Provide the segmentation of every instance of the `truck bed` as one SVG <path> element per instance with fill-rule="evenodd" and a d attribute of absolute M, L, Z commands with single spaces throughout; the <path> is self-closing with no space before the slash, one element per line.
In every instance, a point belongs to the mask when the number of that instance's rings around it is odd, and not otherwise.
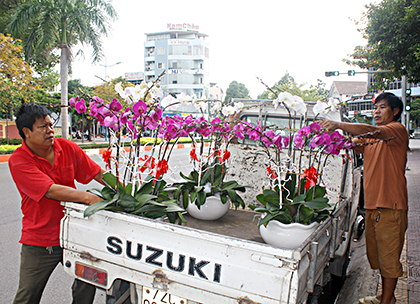
<path fill-rule="evenodd" d="M 331 242 L 333 225 L 331 218 L 327 220 L 298 248 L 294 250 L 279 248 L 264 243 L 258 232 L 258 214 L 252 211 L 240 210 L 230 210 L 223 218 L 213 221 L 201 221 L 186 216 L 188 223 L 182 226 L 122 213 L 107 211 L 101 211 L 87 218 L 82 217 L 86 205 L 74 203 L 65 203 L 65 215 L 61 225 L 61 244 L 64 249 L 64 261 L 65 269 L 71 276 L 76 277 L 76 262 L 103 270 L 107 273 L 106 282 L 97 286 L 109 290 L 116 279 L 121 279 L 143 287 L 158 289 L 188 299 L 190 303 L 216 303 L 224 304 L 243 303 L 288 304 L 305 303 L 308 293 L 322 274 L 331 254 L 332 243 L 339 245 L 339 235 L 336 242 Z M 336 212 L 337 219 L 344 223 L 348 202 L 344 201 Z"/>

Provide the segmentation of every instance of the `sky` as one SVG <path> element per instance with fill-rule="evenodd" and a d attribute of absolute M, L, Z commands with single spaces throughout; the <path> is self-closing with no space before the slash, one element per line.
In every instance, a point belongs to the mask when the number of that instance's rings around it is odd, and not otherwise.
<path fill-rule="evenodd" d="M 326 83 L 328 90 L 333 81 L 367 81 L 367 74 L 346 75 L 348 69 L 362 70 L 347 65 L 341 60 L 348 57 L 357 45 L 367 45 L 361 34 L 357 29 L 361 26 L 355 24 L 366 10 L 365 5 L 373 2 L 366 0 L 264 0 L 254 1 L 220 0 L 207 1 L 197 0 L 164 0 L 152 1 L 128 0 L 112 0 L 112 4 L 120 17 L 116 22 L 111 23 L 112 28 L 108 37 L 102 37 L 105 59 L 99 63 L 92 64 L 90 47 L 83 48 L 84 57 L 75 57 L 72 79 L 80 79 L 83 85 L 98 85 L 102 81 L 94 75 L 109 79 L 124 75 L 124 73 L 144 71 L 144 51 L 145 33 L 166 31 L 167 23 L 189 23 L 199 26 L 199 32 L 206 34 L 210 52 L 210 70 L 209 81 L 218 83 L 225 93 L 231 81 L 242 83 L 249 89 L 251 98 L 255 98 L 264 91 L 264 87 L 255 77 L 261 78 L 267 85 L 271 86 L 288 72 L 298 84 L 316 85 L 318 78 Z M 325 71 L 338 71 L 346 74 L 335 77 L 325 77 Z"/>

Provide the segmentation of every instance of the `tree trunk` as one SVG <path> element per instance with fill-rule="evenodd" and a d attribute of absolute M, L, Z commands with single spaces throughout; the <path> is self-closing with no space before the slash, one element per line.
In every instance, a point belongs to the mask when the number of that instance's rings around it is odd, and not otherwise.
<path fill-rule="evenodd" d="M 69 53 L 68 49 L 66 45 L 62 45 L 61 48 L 60 72 L 61 92 L 61 111 L 62 133 L 62 137 L 68 139 L 69 137 L 68 113 L 68 57 Z"/>

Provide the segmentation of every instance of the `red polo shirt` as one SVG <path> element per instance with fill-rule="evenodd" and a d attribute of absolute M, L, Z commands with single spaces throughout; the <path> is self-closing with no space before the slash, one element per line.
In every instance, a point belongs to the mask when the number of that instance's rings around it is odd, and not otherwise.
<path fill-rule="evenodd" d="M 82 149 L 76 144 L 68 140 L 60 138 L 55 138 L 53 146 L 54 148 L 54 163 L 53 167 L 46 159 L 37 156 L 30 150 L 24 141 L 22 141 L 22 146 L 13 153 L 9 160 L 9 166 L 11 173 L 22 199 L 21 209 L 23 214 L 22 225 L 22 234 L 20 243 L 28 245 L 43 246 L 59 246 L 59 239 L 60 221 L 63 216 L 63 207 L 58 200 L 49 199 L 44 196 L 52 184 L 57 184 L 76 188 L 74 180 L 84 184 L 88 183 L 100 172 L 100 166 L 90 159 Z"/>

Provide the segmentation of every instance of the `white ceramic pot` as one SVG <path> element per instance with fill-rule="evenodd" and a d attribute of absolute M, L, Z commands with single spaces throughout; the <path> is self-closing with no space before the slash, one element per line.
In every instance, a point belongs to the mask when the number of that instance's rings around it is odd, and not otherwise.
<path fill-rule="evenodd" d="M 314 222 L 309 225 L 305 225 L 297 223 L 285 224 L 275 220 L 270 220 L 267 226 L 261 225 L 260 228 L 260 234 L 263 239 L 266 243 L 277 247 L 291 249 L 295 249 L 301 245 L 307 238 L 311 233 L 315 231 L 319 224 L 318 222 Z"/>
<path fill-rule="evenodd" d="M 197 219 L 204 220 L 214 220 L 220 218 L 226 214 L 229 209 L 230 202 L 226 202 L 224 205 L 221 201 L 220 197 L 216 196 L 211 196 L 206 198 L 206 202 L 199 208 L 194 204 L 189 203 L 187 208 L 187 212 L 193 217 Z"/>

